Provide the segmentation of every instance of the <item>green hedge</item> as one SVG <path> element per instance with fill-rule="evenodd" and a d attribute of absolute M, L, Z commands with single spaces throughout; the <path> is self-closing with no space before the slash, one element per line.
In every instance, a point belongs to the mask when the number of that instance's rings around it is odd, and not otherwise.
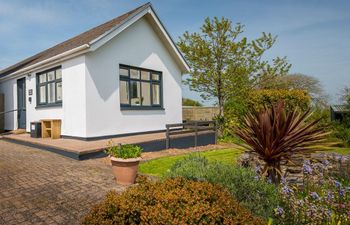
<path fill-rule="evenodd" d="M 110 192 L 103 201 L 95 206 L 87 216 L 83 219 L 82 224 L 110 225 L 111 224 L 150 224 L 154 225 L 163 224 L 250 224 L 267 224 L 264 220 L 251 214 L 248 210 L 242 207 L 230 194 L 227 190 L 220 186 L 211 184 L 207 182 L 196 182 L 178 178 L 176 179 L 168 179 L 164 181 L 154 182 L 145 182 L 133 187 L 129 188 L 123 193 Z"/>

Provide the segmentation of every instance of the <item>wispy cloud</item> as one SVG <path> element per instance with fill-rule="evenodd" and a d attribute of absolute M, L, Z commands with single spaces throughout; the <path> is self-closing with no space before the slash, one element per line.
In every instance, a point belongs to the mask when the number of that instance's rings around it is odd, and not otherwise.
<path fill-rule="evenodd" d="M 55 35 L 51 31 L 52 28 L 61 27 L 69 23 L 67 21 L 72 21 L 70 10 L 64 10 L 64 8 L 53 1 L 28 1 L 20 0 L 4 1 L 0 0 L 0 42 L 5 44 L 0 45 L 1 58 L 0 59 L 0 68 L 8 66 L 39 51 L 49 47 L 58 40 L 60 36 Z"/>
<path fill-rule="evenodd" d="M 58 21 L 57 18 L 60 18 L 60 14 L 55 10 L 51 8 L 44 4 L 28 4 L 28 1 L 24 2 L 19 2 L 14 1 L 10 2 L 0 2 L 0 16 L 9 21 L 26 24 L 29 23 L 39 23 L 46 24 L 55 23 Z"/>
<path fill-rule="evenodd" d="M 6 2 L 0 1 L 0 31 L 3 36 L 8 36 L 20 33 L 25 30 L 29 27 L 38 26 L 45 26 L 58 25 L 64 23 L 65 20 L 68 19 L 65 15 L 65 13 L 57 10 L 53 7 L 50 7 L 50 4 L 44 4 L 38 2 L 34 4 L 30 1 L 10 1 Z"/>

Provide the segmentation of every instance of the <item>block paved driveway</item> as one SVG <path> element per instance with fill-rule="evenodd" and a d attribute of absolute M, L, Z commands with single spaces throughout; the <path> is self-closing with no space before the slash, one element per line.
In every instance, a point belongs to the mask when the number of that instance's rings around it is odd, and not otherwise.
<path fill-rule="evenodd" d="M 81 219 L 89 210 L 93 204 L 97 202 L 103 198 L 107 191 L 113 189 L 122 190 L 123 188 L 115 185 L 111 169 L 106 158 L 78 161 L 68 158 L 46 151 L 7 142 L 0 139 L 0 224 L 77 224 Z"/>

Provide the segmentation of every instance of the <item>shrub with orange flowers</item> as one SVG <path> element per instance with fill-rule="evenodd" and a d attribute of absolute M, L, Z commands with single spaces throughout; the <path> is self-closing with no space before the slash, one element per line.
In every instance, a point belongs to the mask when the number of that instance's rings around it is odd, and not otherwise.
<path fill-rule="evenodd" d="M 310 106 L 311 102 L 311 98 L 307 91 L 294 89 L 290 90 L 280 89 L 263 89 L 259 90 L 254 90 L 249 93 L 248 102 L 248 109 L 258 111 L 264 109 L 267 105 L 268 107 L 272 106 L 282 100 L 285 104 L 287 109 L 293 109 L 298 108 L 302 110 L 307 110 Z"/>
<path fill-rule="evenodd" d="M 104 200 L 95 206 L 87 216 L 83 219 L 82 224 L 150 224 L 154 225 L 161 224 L 267 224 L 262 218 L 252 215 L 250 211 L 242 207 L 238 203 L 226 189 L 218 185 L 211 184 L 207 182 L 190 181 L 179 178 L 155 182 L 147 181 L 128 189 L 124 192 L 119 194 L 113 191 L 109 192 Z"/>

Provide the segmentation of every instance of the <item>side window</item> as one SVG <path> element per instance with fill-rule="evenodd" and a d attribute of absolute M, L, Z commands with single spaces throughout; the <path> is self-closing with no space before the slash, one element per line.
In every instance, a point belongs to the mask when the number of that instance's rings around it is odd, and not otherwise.
<path fill-rule="evenodd" d="M 46 106 L 60 104 L 62 103 L 62 72 L 61 67 L 57 67 L 37 74 L 37 104 L 41 106 Z"/>
<path fill-rule="evenodd" d="M 135 67 L 130 66 L 120 65 L 119 72 L 120 82 L 119 86 L 120 94 L 120 103 L 122 108 L 131 108 L 138 109 L 151 108 L 162 108 L 162 72 L 156 71 Z"/>

